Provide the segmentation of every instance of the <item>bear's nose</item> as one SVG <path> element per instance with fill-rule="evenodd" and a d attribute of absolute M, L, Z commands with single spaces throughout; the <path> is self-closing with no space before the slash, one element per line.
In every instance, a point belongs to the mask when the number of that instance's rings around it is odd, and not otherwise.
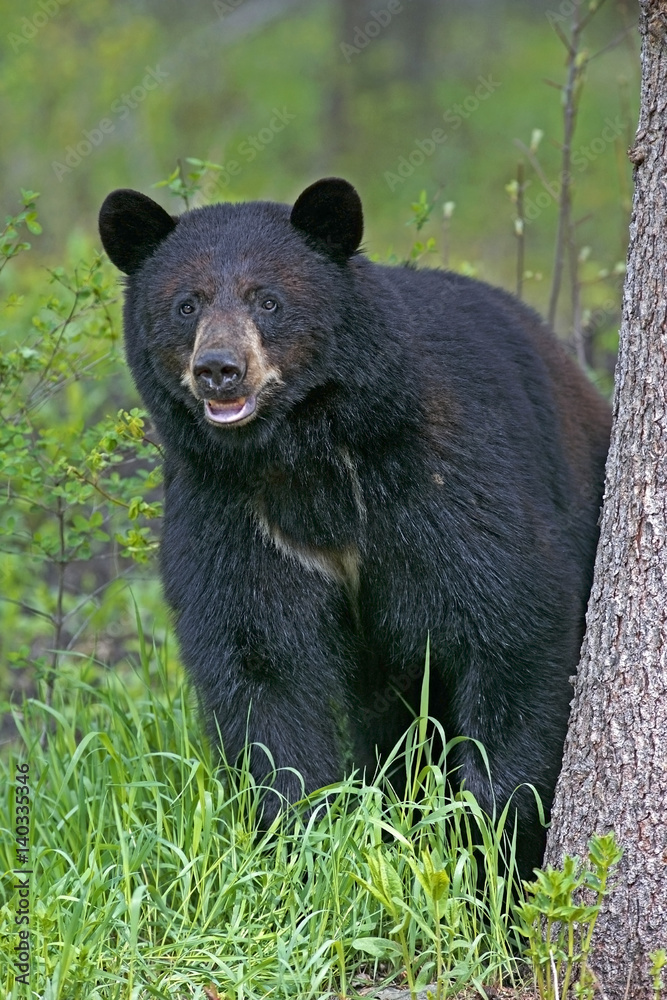
<path fill-rule="evenodd" d="M 242 381 L 246 373 L 247 367 L 244 359 L 240 358 L 230 351 L 208 350 L 200 354 L 193 366 L 193 375 L 199 387 L 204 391 L 221 390 L 228 390 Z"/>

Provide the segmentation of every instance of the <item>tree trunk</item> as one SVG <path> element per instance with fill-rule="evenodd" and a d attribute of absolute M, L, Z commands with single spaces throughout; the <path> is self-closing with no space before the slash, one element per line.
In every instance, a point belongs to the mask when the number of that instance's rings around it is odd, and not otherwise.
<path fill-rule="evenodd" d="M 350 76 L 356 69 L 357 56 L 342 58 L 339 51 L 335 64 L 327 75 L 327 88 L 325 92 L 324 122 L 326 123 L 326 137 L 322 137 L 319 156 L 320 164 L 319 168 L 323 175 L 330 172 L 329 165 L 348 151 L 351 143 L 356 141 L 351 133 L 349 100 Z M 367 18 L 364 0 L 338 0 L 334 7 L 335 33 L 338 37 L 338 45 L 355 46 L 355 29 L 362 28 Z"/>
<path fill-rule="evenodd" d="M 642 81 L 640 119 L 635 143 L 629 154 L 636 170 L 614 406 L 614 417 L 599 549 L 561 776 L 557 787 L 545 860 L 559 866 L 565 853 L 585 856 L 589 835 L 614 830 L 624 852 L 615 888 L 600 914 L 591 963 L 607 1000 L 649 1000 L 653 995 L 648 969 L 650 952 L 667 946 L 667 0 L 640 0 L 640 29 L 642 37 Z"/>

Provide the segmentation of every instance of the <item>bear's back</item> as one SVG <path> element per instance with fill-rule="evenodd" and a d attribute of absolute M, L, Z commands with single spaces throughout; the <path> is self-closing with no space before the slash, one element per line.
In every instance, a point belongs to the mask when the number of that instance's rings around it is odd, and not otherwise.
<path fill-rule="evenodd" d="M 375 280 L 401 303 L 394 320 L 416 365 L 427 421 L 446 438 L 457 423 L 466 431 L 468 444 L 476 441 L 489 458 L 488 445 L 495 436 L 497 446 L 507 439 L 516 458 L 523 456 L 525 469 L 533 462 L 552 471 L 564 457 L 581 500 L 590 508 L 591 498 L 600 495 L 610 431 L 610 411 L 607 403 L 538 314 L 509 293 L 474 279 L 446 271 L 375 266 Z"/>

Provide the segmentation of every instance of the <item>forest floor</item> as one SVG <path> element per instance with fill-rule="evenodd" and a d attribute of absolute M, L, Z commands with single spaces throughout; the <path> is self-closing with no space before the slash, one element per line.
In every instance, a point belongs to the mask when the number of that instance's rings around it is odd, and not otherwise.
<path fill-rule="evenodd" d="M 485 985 L 484 990 L 486 994 L 487 1000 L 539 1000 L 538 992 L 528 987 L 513 988 Z M 369 986 L 358 990 L 358 995 L 372 997 L 376 1000 L 409 1000 L 410 992 L 408 987 L 388 987 L 375 992 L 376 987 Z M 432 984 L 418 991 L 416 1000 L 433 1000 L 436 994 L 436 984 Z M 456 994 L 456 1000 L 479 1000 L 480 994 L 476 989 L 469 987 Z"/>

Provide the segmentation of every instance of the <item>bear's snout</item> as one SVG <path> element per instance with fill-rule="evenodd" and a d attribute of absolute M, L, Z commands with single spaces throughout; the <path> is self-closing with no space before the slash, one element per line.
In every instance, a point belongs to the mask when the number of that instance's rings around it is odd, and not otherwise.
<path fill-rule="evenodd" d="M 255 417 L 259 406 L 264 405 L 271 394 L 264 392 L 269 385 L 275 387 L 282 384 L 280 371 L 272 365 L 265 351 L 255 324 L 248 317 L 231 314 L 216 313 L 204 317 L 198 328 L 190 360 L 181 378 L 182 383 L 203 406 L 203 415 L 210 425 L 230 427 L 248 423 Z"/>
<path fill-rule="evenodd" d="M 202 351 L 192 364 L 192 372 L 199 391 L 204 397 L 221 393 L 227 394 L 240 386 L 247 372 L 247 362 L 244 356 L 230 350 L 209 350 Z"/>

